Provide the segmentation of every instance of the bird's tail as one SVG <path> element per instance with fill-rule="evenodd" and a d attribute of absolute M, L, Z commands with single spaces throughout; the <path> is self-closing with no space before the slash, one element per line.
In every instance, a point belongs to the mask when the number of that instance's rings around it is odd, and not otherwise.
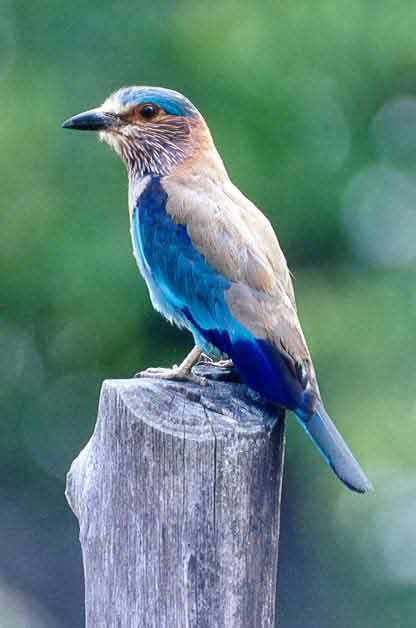
<path fill-rule="evenodd" d="M 338 478 L 349 488 L 354 491 L 361 493 L 365 493 L 372 489 L 372 484 L 368 479 L 332 421 L 324 409 L 322 402 L 318 401 L 314 413 L 307 418 L 302 412 L 296 413 L 298 420 L 319 450 Z"/>

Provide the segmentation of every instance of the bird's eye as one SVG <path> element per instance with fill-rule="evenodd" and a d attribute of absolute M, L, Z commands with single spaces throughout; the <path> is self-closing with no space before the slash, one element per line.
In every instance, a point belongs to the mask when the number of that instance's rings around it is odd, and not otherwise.
<path fill-rule="evenodd" d="M 146 104 L 141 108 L 140 113 L 143 118 L 148 119 L 152 118 L 156 115 L 158 111 L 157 107 L 152 104 Z"/>

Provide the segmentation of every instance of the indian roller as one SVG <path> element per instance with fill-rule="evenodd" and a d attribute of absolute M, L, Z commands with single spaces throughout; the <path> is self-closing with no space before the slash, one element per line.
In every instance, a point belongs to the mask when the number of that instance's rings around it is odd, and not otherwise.
<path fill-rule="evenodd" d="M 286 260 L 271 224 L 262 212 L 240 192 L 230 179 L 203 116 L 189 100 L 178 92 L 159 87 L 133 86 L 115 91 L 101 106 L 70 118 L 63 124 L 63 128 L 93 131 L 119 155 L 127 168 L 129 187 L 129 209 L 133 249 L 137 263 L 147 285 L 153 306 L 170 321 L 192 333 L 196 345 L 178 368 L 144 370 L 145 376 L 197 380 L 191 369 L 203 353 L 216 359 L 225 358 L 231 361 L 243 382 L 269 401 L 292 411 L 339 479 L 352 490 L 365 494 L 372 486 L 324 408 L 310 354 L 299 321 L 291 277 Z"/>

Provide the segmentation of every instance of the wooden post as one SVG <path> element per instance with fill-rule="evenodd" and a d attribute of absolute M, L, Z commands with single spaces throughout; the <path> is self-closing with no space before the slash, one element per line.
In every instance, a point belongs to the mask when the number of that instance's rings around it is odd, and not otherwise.
<path fill-rule="evenodd" d="M 85 575 L 87 628 L 274 628 L 275 616 L 280 504 L 284 448 L 284 417 L 240 384 L 218 381 L 218 367 L 197 367 L 213 378 L 207 386 L 150 379 L 110 380 L 103 383 L 96 427 L 91 439 L 72 465 L 67 480 L 67 498 L 79 522 Z"/>

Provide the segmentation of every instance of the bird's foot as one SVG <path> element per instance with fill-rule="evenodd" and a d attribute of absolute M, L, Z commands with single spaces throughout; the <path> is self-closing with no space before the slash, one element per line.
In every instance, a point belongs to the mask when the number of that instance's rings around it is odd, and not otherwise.
<path fill-rule="evenodd" d="M 177 381 L 188 382 L 203 386 L 205 386 L 209 383 L 205 377 L 194 374 L 191 369 L 175 365 L 174 364 L 172 368 L 149 368 L 136 374 L 135 377 L 160 379 L 172 381 Z"/>
<path fill-rule="evenodd" d="M 205 354 L 201 354 L 201 358 L 200 359 L 199 364 L 207 364 L 216 367 L 220 368 L 229 369 L 233 368 L 233 361 L 230 359 L 219 360 L 217 361 L 213 360 L 212 358 Z"/>

